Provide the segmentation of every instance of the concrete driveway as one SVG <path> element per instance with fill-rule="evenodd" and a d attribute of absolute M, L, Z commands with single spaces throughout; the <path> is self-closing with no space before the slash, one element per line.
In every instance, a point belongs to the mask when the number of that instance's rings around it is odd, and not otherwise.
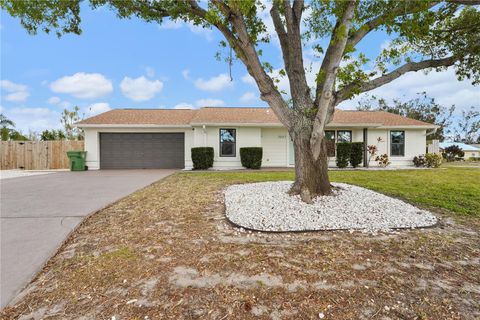
<path fill-rule="evenodd" d="M 105 171 L 65 172 L 1 180 L 0 241 L 0 308 L 5 307 L 31 280 L 44 264 L 56 251 L 68 235 L 83 219 L 87 215 L 133 192 L 175 172 L 175 170 L 107 170 Z"/>

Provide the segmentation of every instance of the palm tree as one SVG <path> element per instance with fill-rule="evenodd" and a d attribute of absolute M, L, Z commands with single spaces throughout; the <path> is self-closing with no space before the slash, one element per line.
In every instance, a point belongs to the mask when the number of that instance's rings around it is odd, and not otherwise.
<path fill-rule="evenodd" d="M 14 127 L 15 127 L 15 125 L 13 121 L 9 119 L 2 113 L 1 115 L 0 113 L 0 126 L 3 128 L 5 128 L 9 126 Z"/>
<path fill-rule="evenodd" d="M 7 141 L 9 138 L 10 131 L 9 127 L 15 127 L 15 125 L 13 121 L 9 119 L 2 113 L 0 115 L 0 125 L 1 129 L 0 130 L 1 136 L 1 140 L 3 141 Z"/>

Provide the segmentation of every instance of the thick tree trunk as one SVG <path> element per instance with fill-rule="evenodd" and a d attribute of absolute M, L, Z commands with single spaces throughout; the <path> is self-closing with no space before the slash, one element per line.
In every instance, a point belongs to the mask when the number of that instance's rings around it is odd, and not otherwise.
<path fill-rule="evenodd" d="M 299 194 L 304 202 L 311 203 L 314 198 L 321 195 L 331 195 L 331 187 L 328 175 L 328 162 L 326 145 L 324 141 L 322 143 L 320 156 L 315 160 L 311 149 L 310 140 L 310 135 L 304 133 L 302 134 L 293 134 L 293 139 L 295 154 L 295 170 L 296 174 L 295 181 L 290 191 L 290 194 Z"/>

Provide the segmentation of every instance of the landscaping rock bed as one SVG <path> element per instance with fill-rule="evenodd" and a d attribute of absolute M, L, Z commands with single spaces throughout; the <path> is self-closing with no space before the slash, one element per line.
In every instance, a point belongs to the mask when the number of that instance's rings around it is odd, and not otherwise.
<path fill-rule="evenodd" d="M 283 181 L 235 185 L 229 186 L 225 191 L 226 216 L 233 223 L 244 228 L 262 231 L 281 231 L 348 230 L 383 231 L 401 228 L 411 228 L 428 227 L 436 224 L 437 218 L 428 211 L 422 210 L 402 201 L 361 187 L 340 183 L 331 183 L 335 187 L 334 196 L 317 197 L 312 205 L 302 202 L 299 196 L 291 196 L 287 193 L 293 182 Z"/>

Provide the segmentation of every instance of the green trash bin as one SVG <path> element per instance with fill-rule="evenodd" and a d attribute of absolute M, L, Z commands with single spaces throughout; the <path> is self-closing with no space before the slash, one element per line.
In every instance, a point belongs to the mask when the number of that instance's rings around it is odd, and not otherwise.
<path fill-rule="evenodd" d="M 73 171 L 85 171 L 86 169 L 86 164 L 85 166 L 86 158 L 86 152 L 84 151 L 68 151 L 67 154 L 68 157 L 70 162 L 70 170 Z"/>

